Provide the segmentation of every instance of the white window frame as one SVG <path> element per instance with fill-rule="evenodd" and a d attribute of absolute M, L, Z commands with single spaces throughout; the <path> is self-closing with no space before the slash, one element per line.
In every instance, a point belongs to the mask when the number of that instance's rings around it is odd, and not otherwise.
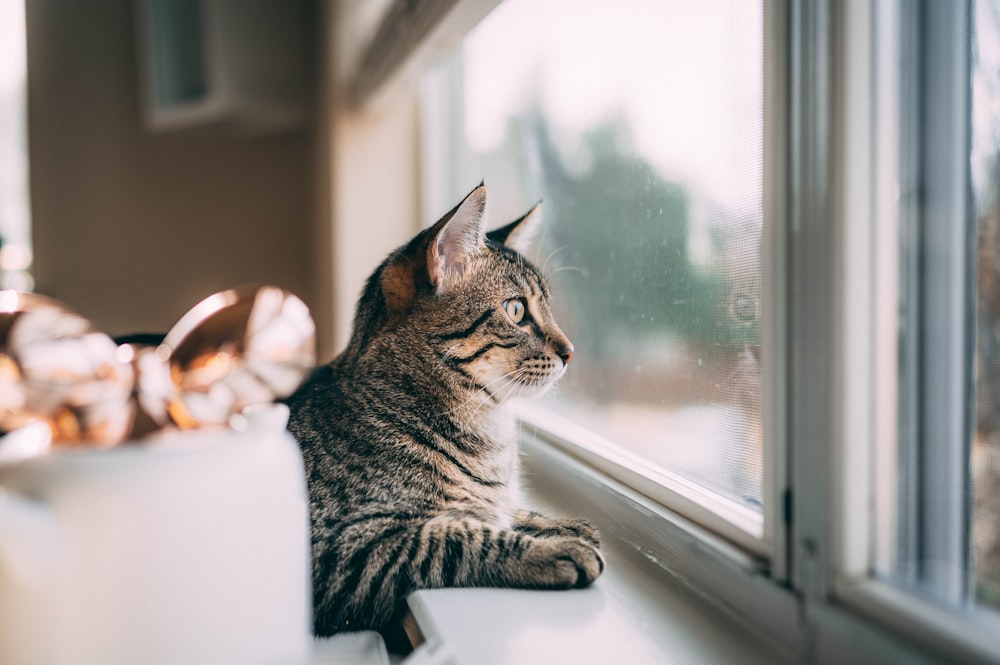
<path fill-rule="evenodd" d="M 971 611 L 946 609 L 874 576 L 873 570 L 892 568 L 893 535 L 878 530 L 878 524 L 900 521 L 898 492 L 900 429 L 896 415 L 900 397 L 898 316 L 901 233 L 906 215 L 924 215 L 960 219 L 968 213 L 955 180 L 967 178 L 968 151 L 956 137 L 964 134 L 962 110 L 956 118 L 954 102 L 962 90 L 925 92 L 906 100 L 913 65 L 900 41 L 906 38 L 890 29 L 902 21 L 901 2 L 883 2 L 876 13 L 863 2 L 850 2 L 847 7 L 839 48 L 845 65 L 837 173 L 842 189 L 838 192 L 841 282 L 838 354 L 842 369 L 836 390 L 843 413 L 836 443 L 843 452 L 835 489 L 835 524 L 857 519 L 858 529 L 842 529 L 836 544 L 832 593 L 837 603 L 957 662 L 999 662 L 1000 652 L 996 618 L 985 619 Z M 923 21 L 933 27 L 917 47 L 937 74 L 960 71 L 952 80 L 959 85 L 968 73 L 968 50 L 955 48 L 956 37 L 969 23 L 970 3 L 909 3 L 928 13 Z M 939 374 L 970 366 L 968 340 L 954 340 L 939 353 L 947 360 L 932 383 L 949 391 L 933 399 L 946 415 L 928 427 L 925 436 L 952 441 L 966 441 L 961 412 L 970 402 L 968 394 L 954 389 L 964 378 Z M 950 487 L 960 487 L 969 462 L 949 446 L 950 452 L 929 464 L 935 473 L 947 472 Z M 913 164 L 900 163 L 908 136 L 921 146 L 932 172 L 926 175 L 928 184 L 920 189 L 912 172 Z M 965 270 L 967 259 L 961 238 L 929 238 L 954 260 L 948 270 Z M 965 538 L 963 520 L 949 513 L 947 521 L 931 515 L 936 536 L 947 527 L 953 529 L 938 539 L 952 544 Z M 935 117 L 922 128 L 897 127 L 905 103 L 919 102 L 921 112 Z M 936 582 L 955 603 L 962 603 L 962 580 L 950 579 Z M 966 288 L 961 275 L 933 278 L 935 288 Z M 864 478 L 868 493 L 852 493 L 849 478 Z M 937 145 L 928 145 L 929 133 L 947 138 Z M 949 305 L 960 308 L 963 298 L 953 293 Z M 897 82 L 902 76 L 902 90 L 876 81 Z M 948 511 L 965 510 L 954 501 Z M 961 554 L 937 552 L 950 559 Z M 878 22 L 880 43 L 874 39 Z M 963 315 L 948 312 L 949 320 Z"/>
<path fill-rule="evenodd" d="M 894 189 L 899 170 L 899 137 L 892 129 L 901 100 L 877 85 L 892 44 L 876 38 L 877 18 L 868 0 L 765 0 L 765 60 L 764 307 L 761 338 L 764 376 L 763 415 L 765 427 L 764 516 L 759 524 L 670 474 L 654 475 L 642 462 L 627 455 L 610 454 L 592 434 L 562 425 L 553 416 L 525 409 L 521 414 L 528 466 L 579 494 L 581 503 L 615 516 L 616 536 L 646 548 L 668 576 L 715 600 L 802 658 L 820 662 L 1000 662 L 1000 638 L 961 615 L 924 602 L 873 575 L 886 548 L 875 515 L 895 511 L 896 495 L 877 488 L 895 485 L 896 449 L 874 443 L 896 439 L 896 387 L 895 338 L 884 331 L 895 326 L 896 282 L 883 274 L 898 274 L 899 221 Z M 332 94 L 323 109 L 333 120 L 328 174 L 334 194 L 329 217 L 334 231 L 329 260 L 375 265 L 377 255 L 359 255 L 351 246 L 352 239 L 373 235 L 371 225 L 352 224 L 365 183 L 404 188 L 396 203 L 396 226 L 385 230 L 402 241 L 419 226 L 422 198 L 418 136 L 420 124 L 412 73 L 433 56 L 457 45 L 464 34 L 499 2 L 495 0 L 450 0 L 437 19 L 376 73 L 351 65 L 331 77 Z M 339 349 L 364 269 L 334 279 Z M 399 160 L 393 142 L 402 141 L 405 165 L 386 178 L 385 165 Z M 337 3 L 331 1 L 331 26 L 351 31 L 350 21 L 336 20 Z M 364 57 L 331 53 L 334 62 L 365 62 Z M 381 159 L 370 156 L 373 148 L 391 153 Z"/>

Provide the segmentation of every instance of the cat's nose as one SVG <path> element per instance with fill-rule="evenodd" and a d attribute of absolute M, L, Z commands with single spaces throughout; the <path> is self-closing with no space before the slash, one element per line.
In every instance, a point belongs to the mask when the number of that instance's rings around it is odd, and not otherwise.
<path fill-rule="evenodd" d="M 567 344 L 561 347 L 557 352 L 561 359 L 563 360 L 564 364 L 568 364 L 574 353 L 574 348 L 571 343 L 567 343 Z"/>

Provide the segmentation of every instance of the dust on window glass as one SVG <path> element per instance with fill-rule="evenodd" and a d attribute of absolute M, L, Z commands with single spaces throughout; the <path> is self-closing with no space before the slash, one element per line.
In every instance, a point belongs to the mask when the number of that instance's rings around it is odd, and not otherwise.
<path fill-rule="evenodd" d="M 977 291 L 976 342 L 974 377 L 976 397 L 974 437 L 971 454 L 971 473 L 973 482 L 972 550 L 976 594 L 980 602 L 1000 608 L 1000 4 L 981 0 L 974 5 L 972 71 L 972 145 L 971 166 L 975 207 L 978 225 L 977 250 Z"/>
<path fill-rule="evenodd" d="M 0 289 L 31 290 L 32 284 L 29 269 L 31 263 L 27 157 L 26 93 L 26 52 L 24 0 L 0 0 Z"/>
<path fill-rule="evenodd" d="M 762 4 L 740 0 L 624 0 L 614 3 L 572 0 L 506 0 L 469 36 L 458 58 L 435 75 L 450 83 L 428 86 L 433 108 L 450 117 L 450 151 L 439 158 L 450 165 L 442 188 L 453 200 L 484 176 L 494 197 L 494 218 L 514 217 L 540 198 L 544 200 L 546 239 L 536 258 L 554 283 L 556 315 L 576 346 L 573 364 L 554 398 L 558 409 L 648 461 L 759 509 L 761 503 L 760 320 L 763 141 Z"/>

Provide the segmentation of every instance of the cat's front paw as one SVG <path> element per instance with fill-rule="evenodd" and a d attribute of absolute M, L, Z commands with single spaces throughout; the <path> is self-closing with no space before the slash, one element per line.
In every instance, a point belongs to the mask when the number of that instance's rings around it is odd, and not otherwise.
<path fill-rule="evenodd" d="M 515 529 L 541 537 L 565 537 L 580 538 L 586 541 L 596 548 L 600 548 L 601 542 L 599 532 L 588 520 L 579 518 L 555 518 L 529 511 L 522 511 L 516 517 Z"/>
<path fill-rule="evenodd" d="M 568 519 L 560 521 L 556 528 L 564 535 L 571 535 L 582 539 L 588 542 L 595 548 L 600 548 L 601 544 L 600 534 L 596 528 L 586 519 Z"/>
<path fill-rule="evenodd" d="M 598 548 L 582 538 L 561 538 L 549 541 L 552 546 L 554 582 L 552 586 L 556 588 L 580 588 L 588 586 L 594 582 L 604 570 L 605 564 L 603 556 Z"/>

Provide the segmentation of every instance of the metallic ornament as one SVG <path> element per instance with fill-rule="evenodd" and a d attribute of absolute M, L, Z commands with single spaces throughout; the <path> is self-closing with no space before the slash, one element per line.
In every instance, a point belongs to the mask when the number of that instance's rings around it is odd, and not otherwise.
<path fill-rule="evenodd" d="M 305 304 L 294 294 L 273 286 L 236 288 L 211 295 L 186 313 L 157 346 L 117 343 L 56 300 L 33 294 L 0 290 L 0 432 L 23 428 L 40 421 L 49 425 L 52 446 L 83 444 L 106 446 L 174 426 L 185 429 L 228 424 L 247 407 L 269 403 L 292 393 L 315 364 L 315 324 Z M 0 437 L 0 461 L 12 443 L 28 437 Z M 32 445 L 25 449 L 44 451 L 47 446 Z"/>
<path fill-rule="evenodd" d="M 132 365 L 109 336 L 95 329 L 92 324 L 57 301 L 34 294 L 0 290 L 0 430 L 9 431 L 36 421 L 43 421 L 51 428 L 53 445 L 93 444 L 104 446 L 120 442 L 130 432 L 134 411 L 131 399 L 134 378 Z"/>
<path fill-rule="evenodd" d="M 151 356 L 148 352 L 141 356 L 138 366 L 140 400 L 145 410 L 161 425 L 171 421 L 182 429 L 223 424 L 249 406 L 271 402 L 291 394 L 315 364 L 315 325 L 305 304 L 294 294 L 273 286 L 227 290 L 208 297 L 182 317 Z"/>

